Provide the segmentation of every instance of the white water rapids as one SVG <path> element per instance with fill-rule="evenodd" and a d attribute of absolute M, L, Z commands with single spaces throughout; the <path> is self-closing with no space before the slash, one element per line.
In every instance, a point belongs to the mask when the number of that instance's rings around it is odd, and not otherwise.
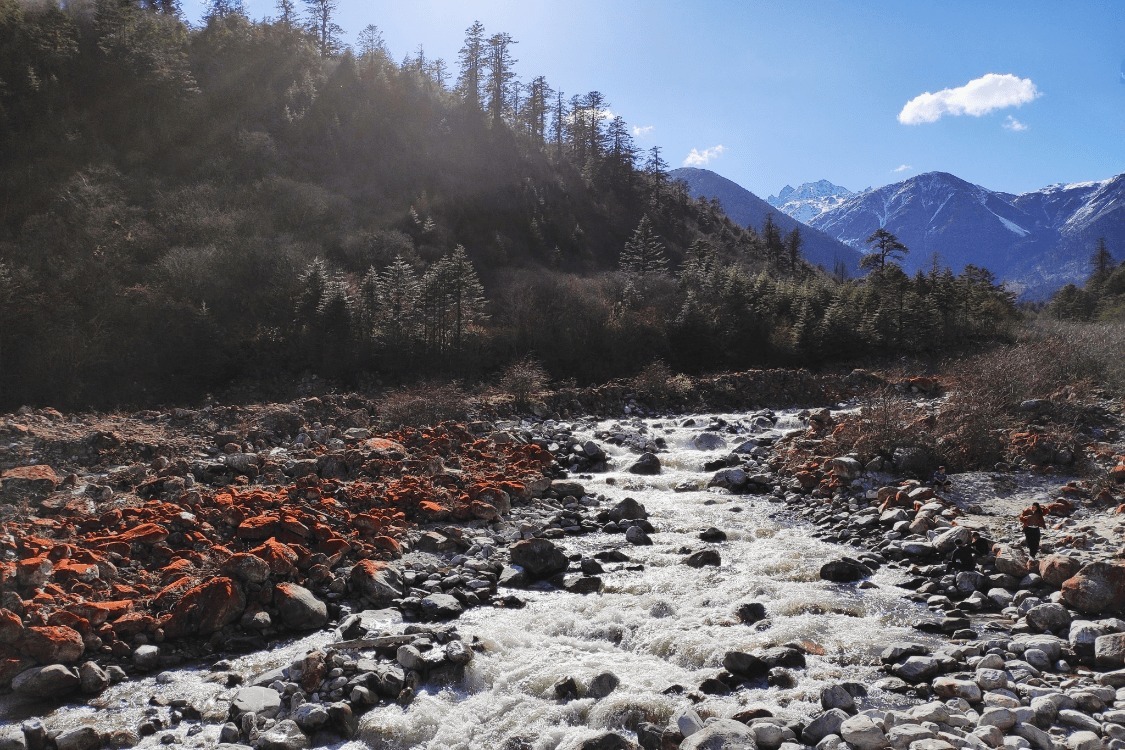
<path fill-rule="evenodd" d="M 746 436 L 777 436 L 802 426 L 793 414 L 785 413 L 774 428 L 736 436 L 723 433 L 729 447 L 703 452 L 688 445 L 711 418 L 696 418 L 697 426 L 683 428 L 684 418 L 642 421 L 649 438 L 664 437 L 668 450 L 659 454 L 662 470 L 658 476 L 638 477 L 624 471 L 637 453 L 599 441 L 610 457 L 611 472 L 581 480 L 589 494 L 607 496 L 606 509 L 628 495 L 645 505 L 655 530 L 652 546 L 630 546 L 620 534 L 599 533 L 556 540 L 567 552 L 588 555 L 619 547 L 645 569 L 628 572 L 622 565 L 606 564 L 603 594 L 578 595 L 559 591 L 514 591 L 528 602 L 524 609 L 474 608 L 454 623 L 467 642 L 476 635 L 485 645 L 457 684 L 422 684 L 412 705 L 378 707 L 361 716 L 359 737 L 341 746 L 345 749 L 501 750 L 521 746 L 544 750 L 568 750 L 607 729 L 627 733 L 640 719 L 663 725 L 680 710 L 694 705 L 686 694 L 719 672 L 725 653 L 802 641 L 819 645 L 825 655 L 809 655 L 807 670 L 796 670 L 797 688 L 742 689 L 725 696 L 707 696 L 693 707 L 703 716 L 730 716 L 750 704 L 762 704 L 782 718 L 809 717 L 819 711 L 818 694 L 827 682 L 858 681 L 869 686 L 879 678 L 878 653 L 892 641 L 920 638 L 908 625 L 926 611 L 903 598 L 904 591 L 894 586 L 902 574 L 889 569 L 877 572 L 869 589 L 820 581 L 820 565 L 858 550 L 813 539 L 808 526 L 789 524 L 776 498 L 705 491 L 674 492 L 673 488 L 688 480 L 704 486 L 711 473 L 702 471 L 702 463 L 724 456 Z M 135 727 L 151 708 L 149 697 L 186 698 L 202 709 L 207 726 L 184 740 L 186 747 L 214 745 L 232 690 L 205 680 L 206 670 L 181 669 L 112 687 L 97 699 L 98 708 L 65 705 L 43 718 L 48 726 Z M 330 633 L 317 633 L 266 652 L 231 658 L 234 671 L 252 676 L 289 663 L 309 649 L 331 645 Z M 569 676 L 584 687 L 597 673 L 612 671 L 621 683 L 607 698 L 559 701 L 553 685 Z M 683 547 L 695 551 L 711 547 L 721 554 L 722 566 L 696 569 L 683 564 Z M 735 610 L 749 601 L 764 604 L 769 620 L 750 627 L 739 622 Z M 726 542 L 706 544 L 697 535 L 713 525 L 727 533 Z M 9 703 L 0 702 L 0 724 L 25 718 Z M 609 420 L 577 431 L 584 440 L 615 423 Z M 728 423 L 750 425 L 747 415 L 722 415 Z M 142 740 L 141 746 L 157 746 L 161 732 Z M 873 691 L 869 700 L 902 701 Z M 665 694 L 672 685 L 684 686 L 684 694 Z M 627 431 L 640 429 L 641 421 L 632 421 Z"/>
<path fill-rule="evenodd" d="M 723 456 L 741 440 L 728 435 L 728 449 L 696 451 L 687 444 L 709 421 L 702 417 L 695 428 L 676 427 L 685 420 L 645 420 L 652 438 L 664 436 L 669 450 L 659 454 L 663 472 L 657 476 L 637 477 L 623 471 L 637 456 L 626 449 L 602 444 L 613 460 L 613 471 L 583 482 L 588 493 L 604 493 L 612 502 L 630 496 L 644 504 L 656 529 L 651 547 L 625 545 L 621 535 L 596 534 L 559 540 L 568 552 L 588 554 L 619 546 L 645 570 L 603 574 L 604 594 L 580 596 L 561 592 L 532 593 L 524 610 L 477 608 L 465 614 L 456 625 L 464 637 L 479 636 L 489 647 L 473 661 L 462 684 L 424 690 L 408 708 L 382 707 L 363 716 L 360 739 L 346 748 L 499 750 L 510 738 L 522 738 L 537 750 L 568 750 L 604 730 L 619 730 L 639 715 L 660 725 L 692 702 L 685 696 L 662 693 L 676 683 L 693 692 L 702 680 L 717 675 L 725 653 L 806 640 L 822 646 L 826 656 L 810 656 L 796 688 L 743 690 L 727 696 L 710 696 L 694 708 L 702 715 L 729 716 L 749 704 L 764 703 L 778 716 L 808 716 L 819 710 L 819 690 L 829 681 L 857 680 L 869 684 L 879 678 L 878 654 L 890 641 L 919 637 L 907 626 L 925 610 L 904 600 L 894 572 L 880 572 L 872 579 L 878 587 L 864 590 L 819 580 L 821 564 L 858 550 L 812 539 L 807 526 L 793 528 L 769 516 L 782 508 L 764 496 L 716 494 L 712 491 L 673 492 L 681 482 L 709 478 L 701 469 L 703 462 Z M 559 702 L 552 686 L 569 676 L 582 685 L 604 670 L 619 676 L 621 685 L 605 699 Z M 747 601 L 764 603 L 771 625 L 761 630 L 739 623 L 734 610 Z M 683 564 L 682 548 L 719 550 L 723 565 L 694 569 Z M 727 532 L 728 541 L 711 545 L 700 542 L 698 534 L 712 525 Z M 783 415 L 773 435 L 800 426 L 792 415 Z M 739 422 L 746 415 L 725 415 L 727 422 Z"/>

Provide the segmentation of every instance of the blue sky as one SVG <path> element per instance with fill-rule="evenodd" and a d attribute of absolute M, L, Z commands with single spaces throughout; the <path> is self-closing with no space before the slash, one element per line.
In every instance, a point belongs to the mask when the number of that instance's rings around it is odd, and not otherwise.
<path fill-rule="evenodd" d="M 824 178 L 856 191 L 939 169 L 994 190 L 1022 193 L 1054 183 L 1104 179 L 1125 171 L 1125 3 L 1117 0 L 1052 2 L 853 0 L 782 1 L 546 0 L 339 0 L 338 20 L 350 42 L 368 23 L 379 26 L 396 61 L 422 45 L 427 57 L 442 57 L 453 69 L 467 26 L 479 19 L 488 33 L 507 32 L 516 40 L 517 71 L 524 82 L 540 74 L 568 96 L 598 89 L 635 130 L 638 147 L 659 146 L 671 166 L 694 165 L 712 169 L 764 197 L 785 186 Z M 274 15 L 274 0 L 243 0 L 252 18 Z M 198 24 L 205 2 L 183 0 L 186 19 Z"/>

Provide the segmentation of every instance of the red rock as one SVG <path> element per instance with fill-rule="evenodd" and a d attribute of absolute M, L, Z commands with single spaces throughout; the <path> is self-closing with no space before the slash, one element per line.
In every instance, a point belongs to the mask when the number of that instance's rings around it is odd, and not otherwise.
<path fill-rule="evenodd" d="M 274 575 L 281 576 L 289 576 L 295 573 L 299 557 L 292 547 L 279 541 L 275 538 L 270 538 L 258 547 L 250 550 L 250 554 L 257 556 L 265 562 Z"/>
<path fill-rule="evenodd" d="M 113 621 L 131 611 L 134 605 L 132 601 L 126 600 L 104 602 L 86 602 L 70 605 L 67 609 L 75 614 L 88 620 L 92 626 L 97 627 L 109 621 Z"/>
<path fill-rule="evenodd" d="M 203 583 L 189 590 L 174 607 L 163 627 L 167 636 L 173 638 L 195 635 L 208 635 L 237 620 L 245 609 L 247 604 L 245 595 L 239 586 L 228 577 L 219 577 Z"/>
<path fill-rule="evenodd" d="M 494 521 L 500 518 L 500 514 L 496 507 L 488 503 L 479 501 L 472 501 L 469 506 L 469 511 L 473 517 L 479 519 L 487 521 Z"/>
<path fill-rule="evenodd" d="M 112 631 L 118 639 L 127 640 L 140 633 L 150 634 L 155 633 L 158 624 L 153 616 L 140 612 L 127 612 L 110 623 Z"/>
<path fill-rule="evenodd" d="M 21 620 L 19 616 L 7 609 L 0 609 L 0 644 L 12 644 L 18 641 L 24 634 L 24 628 Z"/>
<path fill-rule="evenodd" d="M 74 663 L 84 654 L 85 647 L 81 634 L 72 628 L 61 626 L 33 626 L 25 629 L 25 633 L 18 643 L 20 651 L 40 664 L 65 663 Z"/>
<path fill-rule="evenodd" d="M 426 500 L 418 504 L 418 510 L 425 520 L 436 521 L 448 520 L 450 517 L 450 510 L 438 503 Z"/>
<path fill-rule="evenodd" d="M 17 583 L 22 586 L 32 588 L 40 587 L 46 584 L 53 572 L 54 565 L 45 554 L 29 558 L 17 562 L 16 575 Z"/>
<path fill-rule="evenodd" d="M 40 464 L 31 466 L 21 466 L 12 468 L 0 473 L 0 501 L 15 502 L 26 500 L 34 501 L 42 499 L 53 493 L 60 483 L 60 479 L 53 469 L 47 465 Z"/>
<path fill-rule="evenodd" d="M 233 578 L 243 583 L 252 584 L 261 584 L 270 579 L 271 569 L 267 562 L 260 557 L 249 553 L 236 553 L 226 560 L 220 568 L 220 572 Z"/>
<path fill-rule="evenodd" d="M 1061 589 L 1064 601 L 1073 608 L 1087 615 L 1115 614 L 1125 609 L 1125 564 L 1097 561 L 1086 565 L 1063 583 Z"/>
<path fill-rule="evenodd" d="M 317 553 L 325 555 L 328 559 L 328 564 L 333 567 L 339 564 L 351 550 L 351 544 L 345 539 L 341 537 L 335 537 L 327 539 L 319 544 L 314 548 Z"/>
<path fill-rule="evenodd" d="M 276 517 L 271 515 L 260 515 L 245 519 L 238 526 L 237 532 L 238 538 L 254 540 L 259 539 L 264 540 L 278 535 L 282 529 L 281 521 Z"/>
<path fill-rule="evenodd" d="M 153 599 L 153 606 L 159 610 L 164 610 L 169 608 L 179 601 L 186 592 L 196 585 L 197 579 L 187 575 L 182 575 L 181 577 L 171 582 L 160 590 Z"/>
<path fill-rule="evenodd" d="M 397 452 L 405 455 L 407 451 L 403 445 L 389 439 L 376 437 L 364 441 L 362 445 L 367 449 L 374 452 Z"/>
<path fill-rule="evenodd" d="M 1082 566 L 1080 561 L 1075 558 L 1063 555 L 1052 554 L 1042 557 L 1039 561 L 1039 574 L 1046 582 L 1056 587 L 1060 587 L 1067 580 L 1076 575 Z"/>

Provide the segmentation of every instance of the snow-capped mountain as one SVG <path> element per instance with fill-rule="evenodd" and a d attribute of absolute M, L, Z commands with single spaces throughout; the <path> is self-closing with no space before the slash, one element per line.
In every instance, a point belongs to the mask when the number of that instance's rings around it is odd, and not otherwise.
<path fill-rule="evenodd" d="M 1089 272 L 1088 260 L 1099 237 L 1105 237 L 1109 249 L 1119 259 L 1125 256 L 1125 174 L 1099 182 L 1052 186 L 1020 196 L 992 191 L 946 173 L 934 172 L 851 196 L 810 220 L 810 225 L 855 248 L 866 250 L 865 239 L 880 227 L 890 230 L 911 250 L 902 265 L 910 272 L 931 266 L 935 253 L 941 263 L 959 272 L 967 263 L 984 267 L 1028 298 L 1043 298 L 1067 282 L 1083 280 Z"/>
<path fill-rule="evenodd" d="M 689 193 L 694 198 L 717 199 L 728 216 L 738 224 L 760 230 L 764 224 L 766 216 L 772 214 L 775 223 L 784 235 L 794 228 L 800 228 L 802 240 L 802 253 L 807 261 L 831 271 L 835 268 L 837 261 L 842 262 L 850 274 L 856 274 L 861 252 L 810 227 L 787 215 L 736 183 L 709 170 L 688 167 L 673 170 L 669 173 L 672 180 L 681 180 L 687 184 Z"/>
<path fill-rule="evenodd" d="M 838 205 L 848 197 L 854 195 L 853 191 L 825 180 L 802 184 L 797 188 L 787 185 L 775 196 L 768 196 L 767 202 L 784 213 L 806 224 L 821 213 Z"/>

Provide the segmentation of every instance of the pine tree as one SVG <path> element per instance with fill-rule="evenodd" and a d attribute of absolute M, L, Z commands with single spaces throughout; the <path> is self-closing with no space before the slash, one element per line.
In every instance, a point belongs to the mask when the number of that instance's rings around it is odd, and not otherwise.
<path fill-rule="evenodd" d="M 646 213 L 640 220 L 631 237 L 626 243 L 619 257 L 619 267 L 622 271 L 639 276 L 654 275 L 665 275 L 668 270 L 668 262 L 663 244 L 653 230 L 651 221 Z"/>
<path fill-rule="evenodd" d="M 338 0 L 304 0 L 307 14 L 307 25 L 321 55 L 330 56 L 339 52 L 342 47 L 341 37 L 344 31 L 334 20 L 335 14 L 338 8 Z"/>
<path fill-rule="evenodd" d="M 498 33 L 489 37 L 484 55 L 484 66 L 487 73 L 487 111 L 494 126 L 511 113 L 513 106 L 513 98 L 518 89 L 515 84 L 515 73 L 513 67 L 517 60 L 511 56 L 510 48 L 515 42 L 508 33 Z"/>
<path fill-rule="evenodd" d="M 873 251 L 862 258 L 860 264 L 862 268 L 881 271 L 886 268 L 888 261 L 901 260 L 910 250 L 893 234 L 881 226 L 864 241 L 868 244 L 873 246 Z"/>
<path fill-rule="evenodd" d="M 484 26 L 479 21 L 475 21 L 466 31 L 465 41 L 459 53 L 460 72 L 456 89 L 466 103 L 474 109 L 481 109 L 481 93 L 485 70 L 485 49 Z"/>
<path fill-rule="evenodd" d="M 1106 242 L 1105 237 L 1098 238 L 1095 250 L 1090 259 L 1091 269 L 1091 273 L 1087 281 L 1087 286 L 1100 284 L 1112 273 L 1115 263 L 1112 253 L 1108 249 Z"/>
<path fill-rule="evenodd" d="M 800 252 L 803 242 L 799 227 L 795 226 L 786 236 L 784 243 L 787 256 L 789 270 L 795 273 L 799 266 L 800 256 Z"/>

